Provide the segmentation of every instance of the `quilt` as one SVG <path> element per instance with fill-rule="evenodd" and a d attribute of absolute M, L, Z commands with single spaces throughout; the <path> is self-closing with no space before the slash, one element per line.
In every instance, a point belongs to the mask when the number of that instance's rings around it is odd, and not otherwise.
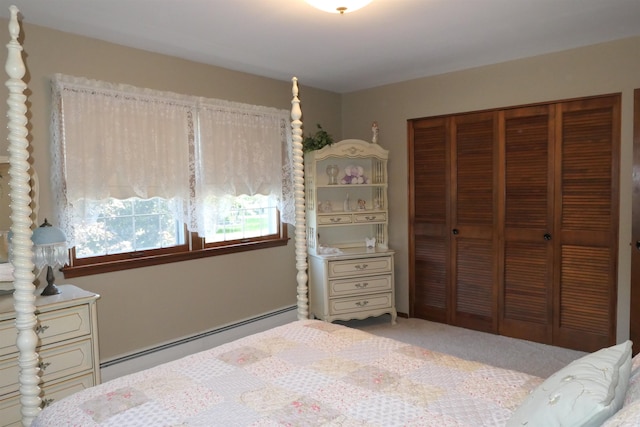
<path fill-rule="evenodd" d="M 33 427 L 92 426 L 116 427 L 241 426 L 495 426 L 503 425 L 532 389 L 542 382 L 541 378 L 439 353 L 344 326 L 315 320 L 299 320 L 161 365 L 109 381 L 65 398 L 44 409 L 33 423 Z"/>

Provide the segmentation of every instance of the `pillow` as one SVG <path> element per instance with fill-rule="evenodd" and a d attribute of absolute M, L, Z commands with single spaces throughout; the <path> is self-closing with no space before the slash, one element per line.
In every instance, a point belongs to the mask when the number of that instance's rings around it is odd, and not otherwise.
<path fill-rule="evenodd" d="M 574 361 L 548 378 L 534 390 L 514 412 L 507 423 L 507 427 L 526 426 L 530 427 L 539 426 L 549 427 L 556 426 L 568 427 L 573 426 L 599 426 L 621 408 L 625 398 L 630 374 L 632 344 L 629 340 L 621 344 L 599 350 Z"/>

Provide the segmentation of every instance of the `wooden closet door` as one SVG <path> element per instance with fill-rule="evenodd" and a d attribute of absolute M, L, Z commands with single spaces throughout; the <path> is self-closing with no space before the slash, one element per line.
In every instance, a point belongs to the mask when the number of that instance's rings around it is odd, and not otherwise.
<path fill-rule="evenodd" d="M 410 316 L 445 323 L 450 323 L 449 294 L 450 269 L 449 262 L 449 247 L 451 231 L 449 215 L 450 169 L 449 126 L 450 120 L 442 117 L 408 121 L 409 149 L 409 216 L 410 300 Z"/>
<path fill-rule="evenodd" d="M 565 347 L 591 351 L 614 344 L 616 335 L 617 262 L 619 202 L 620 95 L 561 103 L 557 111 L 557 141 L 562 141 L 556 147 L 556 178 L 558 183 L 555 204 L 555 270 L 554 319 L 553 344 Z"/>
<path fill-rule="evenodd" d="M 554 182 L 554 105 L 544 105 L 506 110 L 500 113 L 501 149 L 504 190 L 499 193 L 505 199 L 500 201 L 504 214 L 504 232 L 501 257 L 499 334 L 544 343 L 552 343 L 553 264 L 554 212 L 553 206 Z"/>
<path fill-rule="evenodd" d="M 451 304 L 454 325 L 496 333 L 498 324 L 497 319 L 497 252 L 498 244 L 497 183 L 498 155 L 497 112 L 483 112 L 452 117 L 451 133 L 452 165 L 451 190 L 451 281 L 452 285 Z"/>

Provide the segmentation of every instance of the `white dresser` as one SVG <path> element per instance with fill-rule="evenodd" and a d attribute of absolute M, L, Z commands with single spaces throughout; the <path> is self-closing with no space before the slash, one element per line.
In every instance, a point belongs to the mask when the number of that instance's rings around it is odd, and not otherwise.
<path fill-rule="evenodd" d="M 43 407 L 70 394 L 100 383 L 99 356 L 98 350 L 96 302 L 100 295 L 85 291 L 73 285 L 59 285 L 60 294 L 52 296 L 37 296 L 36 301 L 38 322 L 36 328 L 36 332 L 39 339 L 37 350 L 40 359 L 41 395 Z M 20 419 L 18 350 L 15 344 L 17 336 L 12 295 L 0 296 L 0 426 L 21 426 Z"/>
<path fill-rule="evenodd" d="M 316 317 L 327 321 L 357 319 L 362 319 L 387 313 L 391 315 L 391 321 L 395 325 L 397 316 L 395 305 L 393 265 L 393 251 L 378 248 L 365 254 L 360 251 L 345 249 L 341 255 L 333 256 L 326 256 L 310 254 L 309 258 L 310 284 L 310 311 Z"/>

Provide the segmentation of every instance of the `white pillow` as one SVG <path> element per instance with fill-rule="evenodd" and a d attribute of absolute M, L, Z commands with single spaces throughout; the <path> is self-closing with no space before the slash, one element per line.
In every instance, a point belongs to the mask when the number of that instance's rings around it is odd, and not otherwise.
<path fill-rule="evenodd" d="M 564 427 L 599 426 L 620 409 L 625 398 L 631 367 L 632 341 L 626 341 L 625 343 L 602 349 L 574 361 L 548 378 L 534 390 L 516 410 L 507 423 L 507 427 L 527 426 L 532 427 L 545 427 L 560 426 Z"/>

